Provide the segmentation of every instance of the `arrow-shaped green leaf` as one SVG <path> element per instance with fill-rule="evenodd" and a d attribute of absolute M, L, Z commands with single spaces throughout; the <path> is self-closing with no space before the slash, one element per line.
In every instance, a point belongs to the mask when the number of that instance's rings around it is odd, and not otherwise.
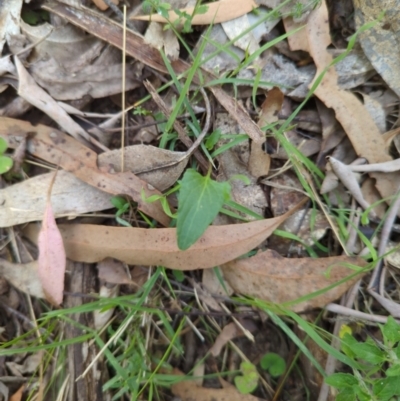
<path fill-rule="evenodd" d="M 179 195 L 179 204 L 177 222 L 177 237 L 178 247 L 182 250 L 186 250 L 198 240 L 217 215 L 225 202 L 229 200 L 231 188 L 229 182 L 217 182 L 212 180 L 209 175 L 204 177 L 192 169 L 188 169 L 185 173 L 181 182 L 181 187 Z"/>

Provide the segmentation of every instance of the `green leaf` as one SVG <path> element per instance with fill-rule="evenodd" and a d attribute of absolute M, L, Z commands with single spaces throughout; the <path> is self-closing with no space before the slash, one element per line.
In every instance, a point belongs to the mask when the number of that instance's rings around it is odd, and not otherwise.
<path fill-rule="evenodd" d="M 116 209 L 120 210 L 124 208 L 128 204 L 129 207 L 129 203 L 124 197 L 118 196 L 113 196 L 110 200 L 112 204 Z"/>
<path fill-rule="evenodd" d="M 392 316 L 389 316 L 387 321 L 384 325 L 380 327 L 383 335 L 385 339 L 393 344 L 399 341 L 400 341 L 400 326 L 395 320 Z"/>
<path fill-rule="evenodd" d="M 132 225 L 130 223 L 118 216 L 116 216 L 116 221 L 121 225 L 125 227 L 132 227 Z"/>
<path fill-rule="evenodd" d="M 375 383 L 373 387 L 373 391 L 376 396 L 378 396 L 380 401 L 388 400 L 392 397 L 396 395 L 400 395 L 400 382 L 398 377 L 388 377 L 386 378 L 376 379 Z"/>
<path fill-rule="evenodd" d="M 7 142 L 4 138 L 0 137 L 0 154 L 2 154 L 6 151 L 8 147 L 8 143 Z"/>
<path fill-rule="evenodd" d="M 257 388 L 258 382 L 258 375 L 256 367 L 252 363 L 248 362 L 242 362 L 239 369 L 243 372 L 243 376 L 236 376 L 234 379 L 235 384 L 239 392 L 243 394 L 248 394 L 252 392 Z"/>
<path fill-rule="evenodd" d="M 358 345 L 358 343 L 356 339 L 351 335 L 347 333 L 345 333 L 342 340 L 341 347 L 342 350 L 348 357 L 353 358 L 355 357 L 355 353 L 353 352 L 353 348 Z"/>
<path fill-rule="evenodd" d="M 357 401 L 357 400 L 354 389 L 352 388 L 347 388 L 343 390 L 337 395 L 335 400 L 338 401 Z"/>
<path fill-rule="evenodd" d="M 204 14 L 208 11 L 209 7 L 206 5 L 200 5 L 200 6 L 196 8 L 196 15 L 199 14 Z"/>
<path fill-rule="evenodd" d="M 391 377 L 395 376 L 400 377 L 400 361 L 396 361 L 398 362 L 392 366 L 389 367 L 386 371 L 386 376 Z"/>
<path fill-rule="evenodd" d="M 188 169 L 185 173 L 181 182 L 181 189 L 179 195 L 179 204 L 177 222 L 177 237 L 178 247 L 182 250 L 186 250 L 198 240 L 217 215 L 225 202 L 229 200 L 231 188 L 229 182 L 217 182 L 212 180 L 208 175 L 204 177 L 192 169 Z"/>
<path fill-rule="evenodd" d="M 183 282 L 185 279 L 185 273 L 184 275 L 183 271 L 179 270 L 172 270 L 172 272 L 175 278 L 178 282 Z"/>
<path fill-rule="evenodd" d="M 385 361 L 385 355 L 384 351 L 380 350 L 376 344 L 366 342 L 364 343 L 359 343 L 353 347 L 353 351 L 357 357 L 363 360 L 372 364 L 377 364 L 381 363 Z"/>
<path fill-rule="evenodd" d="M 213 131 L 210 135 L 205 142 L 205 147 L 206 145 L 207 150 L 212 150 L 221 137 L 221 133 L 220 129 L 216 129 L 218 130 Z"/>
<path fill-rule="evenodd" d="M 356 400 L 359 401 L 371 401 L 371 395 L 362 390 L 361 387 L 356 386 L 358 387 L 353 387 L 353 389 L 357 397 Z M 347 389 L 343 390 L 346 391 Z"/>
<path fill-rule="evenodd" d="M 0 175 L 5 173 L 9 171 L 12 167 L 13 165 L 13 161 L 10 157 L 4 156 L 0 156 Z"/>
<path fill-rule="evenodd" d="M 265 370 L 269 372 L 272 377 L 277 377 L 281 375 L 285 372 L 286 366 L 285 360 L 279 355 L 275 353 L 271 352 L 272 353 L 268 353 L 263 356 L 260 362 L 261 367 Z"/>
<path fill-rule="evenodd" d="M 325 379 L 325 382 L 329 385 L 336 388 L 341 389 L 353 387 L 353 386 L 358 384 L 358 382 L 357 378 L 350 374 L 346 373 L 336 373 L 331 375 Z"/>

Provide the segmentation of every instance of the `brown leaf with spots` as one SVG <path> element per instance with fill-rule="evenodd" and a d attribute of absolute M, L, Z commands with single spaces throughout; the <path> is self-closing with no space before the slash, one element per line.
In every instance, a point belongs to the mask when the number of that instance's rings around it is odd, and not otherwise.
<path fill-rule="evenodd" d="M 271 249 L 249 258 L 236 260 L 228 263 L 221 267 L 225 279 L 236 292 L 279 304 L 288 303 L 305 296 L 324 289 L 351 275 L 355 272 L 349 265 L 365 267 L 367 263 L 362 258 L 356 257 L 339 256 L 323 258 L 284 258 Z M 320 308 L 337 299 L 361 277 L 362 273 L 310 299 L 289 306 L 294 312 L 300 312 L 307 309 Z"/>
<path fill-rule="evenodd" d="M 176 228 L 145 229 L 139 228 L 114 227 L 97 225 L 81 224 L 59 225 L 67 256 L 70 260 L 91 263 L 98 262 L 108 257 L 114 258 L 129 264 L 150 265 L 159 265 L 174 269 L 189 270 L 211 268 L 232 260 L 248 252 L 257 246 L 270 235 L 291 214 L 304 203 L 301 202 L 289 212 L 276 218 L 254 221 L 249 223 L 217 226 L 210 226 L 199 240 L 187 250 L 183 251 L 178 248 L 177 241 Z M 37 233 L 37 225 L 30 224 L 24 234 L 32 241 L 36 243 Z"/>
<path fill-rule="evenodd" d="M 97 163 L 97 154 L 93 151 L 73 138 L 56 129 L 42 125 L 33 126 L 28 122 L 4 117 L 0 117 L 0 136 L 6 139 L 10 148 L 16 148 L 21 140 L 27 139 L 27 152 L 50 163 L 58 165 L 63 169 L 72 173 L 81 180 L 105 192 L 116 195 L 123 194 L 129 195 L 138 205 L 139 209 L 166 226 L 169 224 L 169 219 L 163 211 L 160 202 L 147 203 L 142 199 L 141 192 L 142 190 L 146 197 L 160 193 L 144 181 L 140 180 L 136 175 L 129 171 L 113 174 L 105 169 L 99 169 Z"/>

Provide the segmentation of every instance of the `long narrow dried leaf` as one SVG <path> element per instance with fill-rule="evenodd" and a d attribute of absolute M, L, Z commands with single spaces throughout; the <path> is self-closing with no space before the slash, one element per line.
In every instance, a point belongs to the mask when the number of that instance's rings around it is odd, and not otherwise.
<path fill-rule="evenodd" d="M 276 251 L 268 250 L 249 258 L 232 261 L 221 267 L 224 277 L 236 292 L 280 304 L 292 301 L 325 288 L 353 274 L 355 270 L 349 269 L 348 264 L 363 267 L 367 264 L 362 258 L 341 256 L 314 259 L 312 258 L 295 258 L 291 259 L 282 257 Z M 307 309 L 320 308 L 340 297 L 347 289 L 359 279 L 360 274 L 343 283 L 315 297 L 294 305 L 292 309 L 298 313 Z"/>
<path fill-rule="evenodd" d="M 164 225 L 169 225 L 169 218 L 165 215 L 159 202 L 147 203 L 141 197 L 142 189 L 146 197 L 156 194 L 161 194 L 131 172 L 117 173 L 113 174 L 103 169 L 99 169 L 97 163 L 97 154 L 73 138 L 53 128 L 42 125 L 33 126 L 28 122 L 4 117 L 0 117 L 0 136 L 6 138 L 11 148 L 16 148 L 21 140 L 26 138 L 28 152 L 37 157 L 52 163 L 57 164 L 63 169 L 72 173 L 78 178 L 90 185 L 100 189 L 105 192 L 117 195 L 124 194 L 131 196 L 138 204 L 138 208 Z"/>
<path fill-rule="evenodd" d="M 337 72 L 331 67 L 315 91 L 316 96 L 328 107 L 335 111 L 337 120 L 341 123 L 349 138 L 358 156 L 366 158 L 371 163 L 379 163 L 392 160 L 386 151 L 385 141 L 378 128 L 361 102 L 356 98 L 354 94 L 340 89 L 338 85 Z M 332 61 L 332 57 L 327 49 L 331 41 L 329 29 L 329 22 L 328 13 L 325 1 L 311 13 L 307 25 L 308 44 L 310 53 L 317 67 L 316 79 Z M 382 197 L 389 198 L 400 185 L 400 176 L 396 174 L 373 173 L 369 175 L 376 180 L 376 186 Z M 315 80 L 310 86 L 314 84 Z"/>
<path fill-rule="evenodd" d="M 187 250 L 182 251 L 177 247 L 176 228 L 151 229 L 111 227 L 107 226 L 79 224 L 73 225 L 60 225 L 59 229 L 63 238 L 67 256 L 70 260 L 91 263 L 98 262 L 108 257 L 114 258 L 129 264 L 150 265 L 160 265 L 174 269 L 187 270 L 210 268 L 230 261 L 250 251 L 268 237 L 291 214 L 300 207 L 302 203 L 284 215 L 275 218 L 234 225 L 210 226 L 199 240 Z M 30 225 L 25 233 L 31 241 L 36 242 L 37 230 L 36 225 Z"/>
<path fill-rule="evenodd" d="M 61 304 L 63 299 L 64 281 L 66 266 L 66 257 L 63 240 L 57 226 L 51 206 L 50 195 L 54 181 L 54 177 L 50 185 L 47 202 L 41 229 L 38 238 L 38 247 L 39 251 L 38 264 L 38 275 L 47 300 L 52 304 L 57 306 Z"/>
<path fill-rule="evenodd" d="M 191 25 L 202 25 L 215 24 L 235 19 L 250 12 L 259 6 L 252 0 L 222 0 L 207 4 L 207 11 L 203 14 L 195 14 L 191 20 Z M 169 12 L 168 20 L 159 14 L 155 14 L 130 17 L 133 19 L 148 21 L 162 22 L 165 23 L 169 22 L 182 21 L 178 14 L 174 11 Z M 190 7 L 179 10 L 185 13 L 192 16 L 196 7 Z"/>

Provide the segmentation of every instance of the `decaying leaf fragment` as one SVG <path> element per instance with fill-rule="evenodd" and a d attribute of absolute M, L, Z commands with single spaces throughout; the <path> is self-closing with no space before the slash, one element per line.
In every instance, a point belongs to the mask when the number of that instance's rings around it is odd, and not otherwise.
<path fill-rule="evenodd" d="M 339 256 L 323 258 L 284 258 L 271 249 L 249 258 L 236 260 L 228 263 L 221 267 L 224 277 L 236 292 L 279 304 L 286 303 L 323 289 L 349 276 L 356 272 L 345 265 L 352 265 L 361 268 L 368 264 L 361 258 L 355 257 Z M 359 279 L 362 273 L 333 288 L 313 298 L 291 306 L 292 311 L 298 312 L 314 308 L 320 308 L 338 298 Z"/>
<path fill-rule="evenodd" d="M 108 257 L 112 257 L 128 264 L 136 264 L 149 266 L 159 265 L 174 269 L 189 270 L 211 268 L 232 260 L 246 253 L 258 245 L 264 240 L 291 214 L 303 204 L 301 203 L 290 212 L 276 218 L 254 221 L 249 223 L 230 225 L 210 226 L 199 240 L 187 250 L 182 251 L 178 248 L 175 228 L 148 229 L 104 226 L 84 224 L 68 225 L 58 225 L 63 238 L 67 256 L 70 260 L 91 263 L 98 262 Z M 37 226 L 32 223 L 24 233 L 31 241 L 36 242 L 37 234 Z"/>
<path fill-rule="evenodd" d="M 93 151 L 73 138 L 53 128 L 42 125 L 33 126 L 28 122 L 4 117 L 0 117 L 0 136 L 6 138 L 11 148 L 16 148 L 23 138 L 27 138 L 27 151 L 33 155 L 51 163 L 57 164 L 65 170 L 70 172 L 83 181 L 106 192 L 117 195 L 124 194 L 132 197 L 138 204 L 138 208 L 167 227 L 169 219 L 164 212 L 159 202 L 147 203 L 142 198 L 142 190 L 146 197 L 160 193 L 129 171 L 122 173 L 112 173 L 113 169 L 99 169 L 97 163 L 97 154 Z"/>

